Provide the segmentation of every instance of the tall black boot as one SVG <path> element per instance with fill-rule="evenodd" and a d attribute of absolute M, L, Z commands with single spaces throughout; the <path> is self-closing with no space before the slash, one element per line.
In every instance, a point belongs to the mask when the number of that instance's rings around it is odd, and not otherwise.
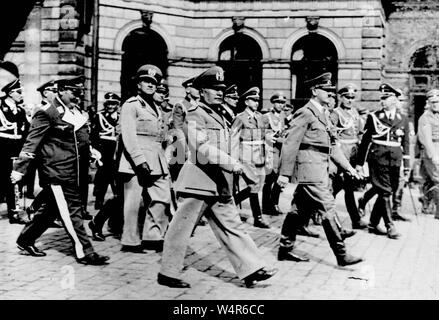
<path fill-rule="evenodd" d="M 382 202 L 383 200 L 384 205 L 383 214 L 383 218 L 385 225 L 387 229 L 387 236 L 391 239 L 396 239 L 400 238 L 401 234 L 398 233 L 392 219 L 392 203 L 390 197 L 391 196 L 384 196 Z"/>
<path fill-rule="evenodd" d="M 283 223 L 281 231 L 281 236 L 279 248 L 278 255 L 277 257 L 279 261 L 294 261 L 298 262 L 305 261 L 309 261 L 309 259 L 305 257 L 300 256 L 292 252 L 296 237 L 297 228 L 301 225 L 300 218 L 297 213 L 288 213 Z"/>
<path fill-rule="evenodd" d="M 352 265 L 363 261 L 363 259 L 358 257 L 353 256 L 347 253 L 346 248 L 338 227 L 334 216 L 328 219 L 328 218 L 323 220 L 322 225 L 326 235 L 329 244 L 335 255 L 339 266 L 343 266 Z"/>
<path fill-rule="evenodd" d="M 257 193 L 251 193 L 249 197 L 250 202 L 250 206 L 251 208 L 254 220 L 254 225 L 255 227 L 264 228 L 270 228 L 270 227 L 263 219 L 261 210 L 259 202 L 259 198 Z"/>

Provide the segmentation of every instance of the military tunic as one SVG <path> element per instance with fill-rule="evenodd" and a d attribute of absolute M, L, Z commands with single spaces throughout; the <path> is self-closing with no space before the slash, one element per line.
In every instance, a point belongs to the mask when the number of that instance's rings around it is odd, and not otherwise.
<path fill-rule="evenodd" d="M 397 190 L 399 183 L 401 163 L 404 158 L 404 168 L 409 168 L 409 160 L 410 162 L 409 149 L 410 143 L 409 138 L 410 132 L 407 118 L 396 110 L 394 119 L 389 119 L 384 110 L 380 110 L 369 115 L 365 126 L 365 131 L 358 152 L 357 165 L 363 165 L 367 157 L 372 186 L 377 190 L 378 197 L 373 209 L 370 220 L 370 225 L 376 228 L 382 216 L 387 228 L 390 228 L 393 224 L 391 217 L 391 205 L 390 198 L 393 192 Z"/>
<path fill-rule="evenodd" d="M 280 155 L 285 133 L 285 115 L 282 111 L 278 113 L 273 110 L 264 115 L 264 120 L 268 125 L 266 133 L 266 146 L 267 150 L 266 165 L 267 172 L 264 183 L 262 195 L 262 207 L 263 213 L 269 214 L 273 214 L 276 210 L 275 206 L 278 204 L 281 191 L 280 187 L 276 182 L 277 182 L 280 163 Z M 271 143 L 273 137 L 278 137 L 275 143 Z"/>
<path fill-rule="evenodd" d="M 18 157 L 20 151 L 29 128 L 29 123 L 27 120 L 25 110 L 19 106 L 16 106 L 14 100 L 7 98 L 1 100 L 0 111 L 0 146 L 1 150 L 0 155 L 0 184 L 2 185 L 0 195 L 0 200 L 6 197 L 8 212 L 15 209 L 15 199 L 14 186 L 11 182 L 10 177 L 12 169 L 13 157 Z"/>
<path fill-rule="evenodd" d="M 33 117 L 28 136 L 22 149 L 18 160 L 14 162 L 14 170 L 25 175 L 32 162 L 37 163 L 40 185 L 43 189 L 38 196 L 42 202 L 33 219 L 22 231 L 17 241 L 25 245 L 32 245 L 45 231 L 59 214 L 75 249 L 76 258 L 82 258 L 94 251 L 83 225 L 83 210 L 80 186 L 81 169 L 80 162 L 80 148 L 86 144 L 82 137 L 87 136 L 87 118 L 74 108 L 67 108 L 58 96 L 53 102 L 38 109 Z"/>
<path fill-rule="evenodd" d="M 421 145 L 421 172 L 425 179 L 424 188 L 424 195 L 428 198 L 434 198 L 436 205 L 436 212 L 435 217 L 439 218 L 439 165 L 432 162 L 433 157 L 439 158 L 439 114 L 431 111 L 427 109 L 419 119 L 418 126 L 418 140 Z"/>
<path fill-rule="evenodd" d="M 265 176 L 265 164 L 266 152 L 265 143 L 266 145 L 265 135 L 268 124 L 263 115 L 256 111 L 252 114 L 247 108 L 245 111 L 237 115 L 233 121 L 231 128 L 231 151 L 232 157 L 242 162 L 248 169 L 248 171 L 253 173 L 252 176 L 257 177 L 256 183 L 250 185 L 252 193 L 258 193 L 262 189 Z"/>
<path fill-rule="evenodd" d="M 167 138 L 167 119 L 158 105 L 152 106 L 148 102 L 139 95 L 130 98 L 123 104 L 120 117 L 121 133 L 124 148 L 119 165 L 119 172 L 133 175 L 124 185 L 124 224 L 121 242 L 123 245 L 134 246 L 140 245 L 142 240 L 162 240 L 170 219 L 166 213 L 171 200 L 170 191 L 169 170 L 165 155 L 165 150 Z M 132 168 L 145 162 L 149 165 L 151 172 L 151 184 L 147 187 L 140 186 Z M 145 206 L 147 210 L 142 236 L 138 233 L 139 211 L 143 192 L 147 192 L 150 199 L 148 202 L 144 196 Z"/>
<path fill-rule="evenodd" d="M 322 222 L 329 242 L 336 255 L 343 255 L 345 249 L 335 218 L 335 200 L 330 190 L 329 171 L 330 159 L 346 170 L 351 167 L 349 163 L 336 143 L 327 111 L 321 106 L 322 111 L 316 106 L 317 102 L 311 100 L 306 105 L 295 112 L 281 152 L 280 175 L 290 177 L 292 182 L 298 184 L 294 194 L 292 205 L 293 210 L 287 214 L 282 227 L 281 236 L 281 247 L 293 249 L 298 227 L 302 226 L 304 221 L 308 221 L 311 213 L 316 212 L 322 216 Z"/>
<path fill-rule="evenodd" d="M 331 113 L 330 118 L 337 132 L 337 140 L 344 155 L 350 162 L 354 167 L 362 128 L 362 121 L 358 112 L 355 107 L 347 108 L 341 106 L 334 109 Z M 350 216 L 353 226 L 355 226 L 360 221 L 361 217 L 358 212 L 354 194 L 355 188 L 355 181 L 349 176 L 344 175 L 341 170 L 337 170 L 332 175 L 332 185 L 334 197 L 337 195 L 340 190 L 344 189 L 344 196 L 347 210 Z"/>
<path fill-rule="evenodd" d="M 94 194 L 96 198 L 96 203 L 102 204 L 109 185 L 110 185 L 114 194 L 116 193 L 115 178 L 115 174 L 117 171 L 115 160 L 115 155 L 119 130 L 116 129 L 118 125 L 119 115 L 116 111 L 111 114 L 104 111 L 102 111 L 97 113 L 92 123 L 91 136 L 91 142 L 93 147 L 101 153 L 102 159 L 101 157 L 102 166 L 98 166 L 94 181 Z"/>
<path fill-rule="evenodd" d="M 198 106 L 189 110 L 186 117 L 187 139 L 190 150 L 190 157 L 184 165 L 175 184 L 174 188 L 178 193 L 178 208 L 166 233 L 160 273 L 174 278 L 178 276 L 182 269 L 187 246 L 193 229 L 200 216 L 204 213 L 215 235 L 227 253 L 233 267 L 240 278 L 246 277 L 264 266 L 260 253 L 250 236 L 245 232 L 232 196 L 227 174 L 231 172 L 238 161 L 230 156 L 229 130 L 224 118 L 201 101 Z"/>

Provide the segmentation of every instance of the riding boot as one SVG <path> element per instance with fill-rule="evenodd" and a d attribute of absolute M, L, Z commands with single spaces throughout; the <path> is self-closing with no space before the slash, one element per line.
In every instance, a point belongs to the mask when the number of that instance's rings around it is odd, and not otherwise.
<path fill-rule="evenodd" d="M 392 202 L 390 198 L 390 196 L 384 196 L 383 199 L 384 208 L 383 209 L 383 218 L 385 225 L 387 229 L 387 236 L 392 239 L 398 239 L 401 235 L 397 232 L 394 224 L 392 218 Z"/>
<path fill-rule="evenodd" d="M 270 228 L 268 224 L 263 219 L 261 210 L 259 202 L 259 198 L 257 193 L 251 193 L 249 197 L 251 210 L 253 215 L 254 221 L 254 225 L 255 227 L 264 228 Z"/>
<path fill-rule="evenodd" d="M 295 213 L 288 213 L 283 223 L 281 231 L 281 236 L 279 246 L 278 255 L 277 257 L 279 261 L 293 261 L 298 262 L 305 261 L 309 261 L 308 257 L 301 256 L 293 253 L 293 249 L 296 238 L 296 231 L 301 224 L 300 217 Z"/>
<path fill-rule="evenodd" d="M 338 265 L 345 266 L 355 264 L 362 261 L 363 259 L 351 255 L 347 253 L 345 245 L 340 232 L 336 220 L 334 215 L 333 217 L 322 220 L 322 225 L 326 235 L 328 242 L 336 257 Z"/>

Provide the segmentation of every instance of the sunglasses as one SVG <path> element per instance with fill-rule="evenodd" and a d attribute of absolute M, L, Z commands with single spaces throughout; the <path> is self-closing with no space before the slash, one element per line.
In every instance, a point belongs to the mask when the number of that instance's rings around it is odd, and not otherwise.
<path fill-rule="evenodd" d="M 356 98 L 353 96 L 343 96 L 344 98 L 349 100 L 353 100 Z"/>
<path fill-rule="evenodd" d="M 11 93 L 15 93 L 22 94 L 22 89 L 14 89 L 9 92 Z"/>

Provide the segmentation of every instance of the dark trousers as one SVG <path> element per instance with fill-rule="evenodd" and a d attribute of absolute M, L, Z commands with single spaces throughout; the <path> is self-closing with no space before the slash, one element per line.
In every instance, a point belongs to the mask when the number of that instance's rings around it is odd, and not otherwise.
<path fill-rule="evenodd" d="M 121 181 L 116 182 L 118 183 L 114 183 L 115 189 L 113 190 L 114 196 L 106 201 L 103 206 L 98 212 L 93 219 L 93 223 L 94 223 L 97 229 L 102 230 L 105 223 L 108 219 L 108 226 L 112 233 L 116 233 L 118 234 L 122 233 L 123 221 L 123 207 L 124 203 L 123 190 L 123 182 Z"/>
<path fill-rule="evenodd" d="M 272 213 L 276 211 L 275 205 L 277 205 L 279 201 L 281 190 L 280 186 L 276 183 L 279 176 L 277 172 L 272 171 L 267 175 L 266 175 L 264 184 L 262 192 L 262 209 L 263 213 L 268 214 Z"/>
<path fill-rule="evenodd" d="M 5 199 L 7 206 L 8 214 L 11 214 L 15 207 L 15 199 L 14 184 L 12 184 L 10 177 L 12 170 L 12 165 L 13 161 L 8 154 L 0 155 L 0 180 L 1 188 L 0 186 L 1 199 Z"/>
<path fill-rule="evenodd" d="M 26 225 L 18 237 L 17 242 L 22 245 L 33 245 L 38 238 L 48 229 L 56 217 L 60 217 L 64 227 L 72 242 L 76 257 L 81 258 L 95 251 L 94 250 L 84 228 L 82 216 L 83 210 L 79 187 L 75 185 L 46 185 L 39 195 L 41 204 L 34 216 L 33 220 Z"/>
<path fill-rule="evenodd" d="M 400 166 L 383 165 L 374 159 L 369 159 L 369 167 L 372 185 L 378 196 L 371 213 L 370 218 L 370 225 L 374 227 L 378 225 L 382 217 L 383 218 L 386 228 L 390 228 L 394 225 L 391 217 L 392 211 L 392 195 L 398 188 L 400 176 Z"/>
<path fill-rule="evenodd" d="M 344 190 L 344 195 L 346 208 L 349 214 L 351 221 L 353 225 L 358 224 L 361 218 L 360 214 L 359 214 L 354 194 L 354 190 L 355 186 L 353 179 L 345 174 L 342 175 L 338 174 L 332 178 L 332 184 L 334 199 L 341 190 Z"/>
<path fill-rule="evenodd" d="M 109 143 L 105 143 L 99 150 L 102 156 L 101 160 L 103 165 L 97 168 L 94 180 L 94 188 L 93 193 L 96 198 L 96 202 L 103 203 L 109 185 L 111 187 L 114 195 L 116 192 L 115 179 L 116 165 L 114 158 L 115 149 L 116 145 L 110 140 Z"/>

